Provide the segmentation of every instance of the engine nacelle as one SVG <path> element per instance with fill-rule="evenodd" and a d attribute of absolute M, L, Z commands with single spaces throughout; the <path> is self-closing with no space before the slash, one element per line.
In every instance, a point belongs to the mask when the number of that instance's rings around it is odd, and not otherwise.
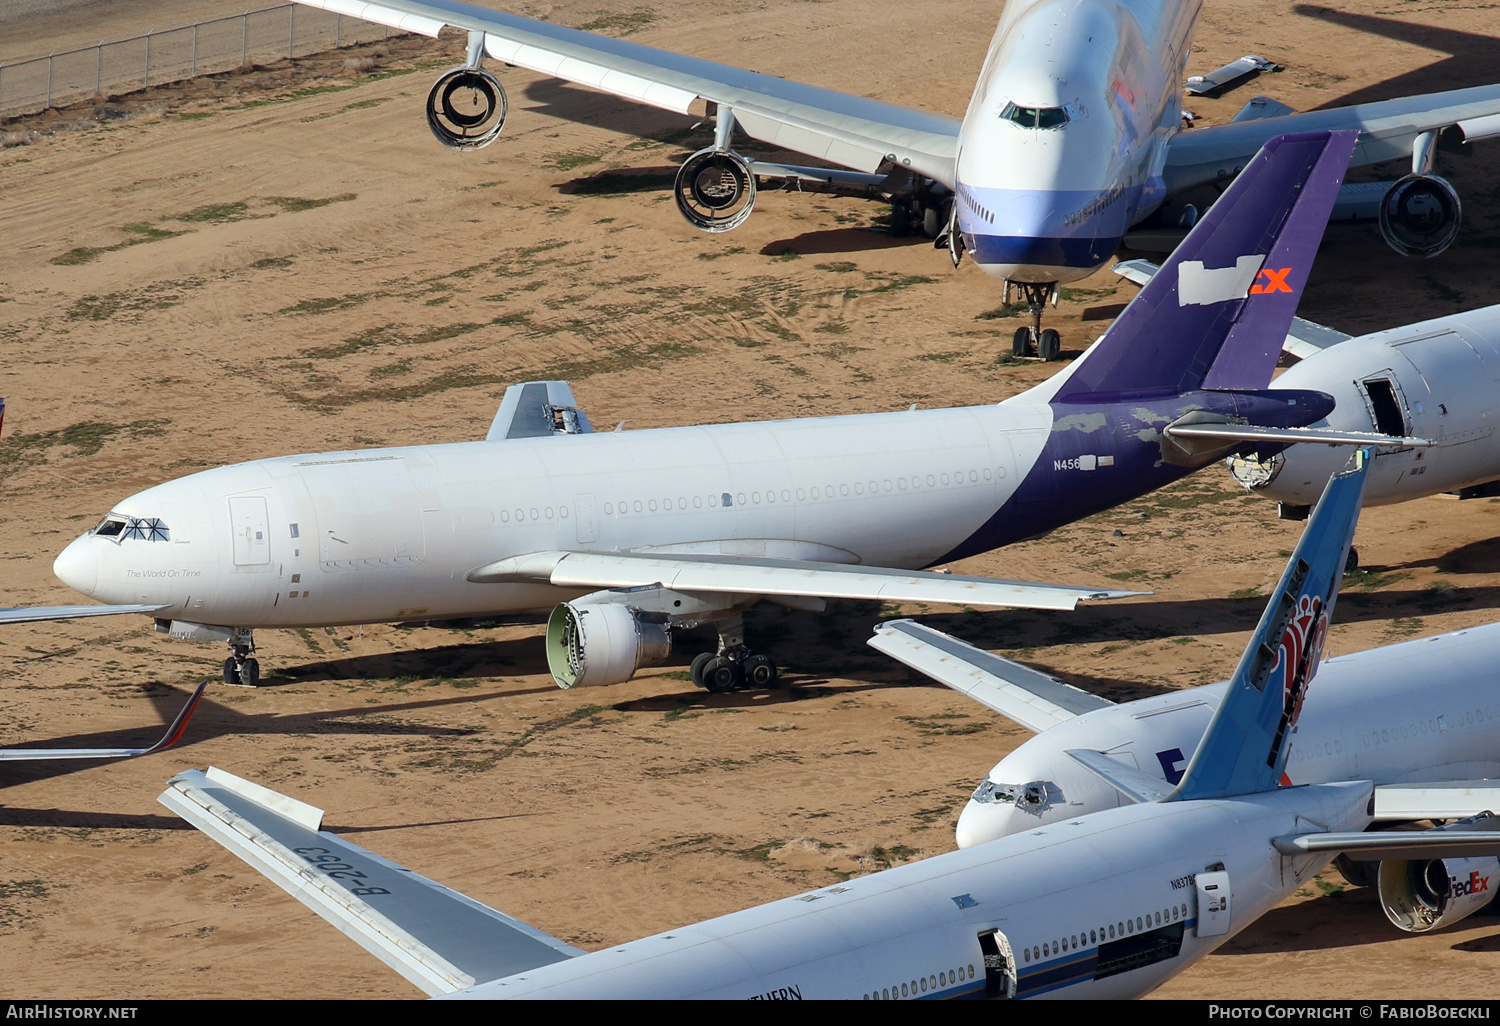
<path fill-rule="evenodd" d="M 677 174 L 674 187 L 677 208 L 684 218 L 696 228 L 709 233 L 718 233 L 728 231 L 742 224 L 752 212 L 756 197 L 756 179 L 746 160 L 732 151 L 707 148 L 690 155 Z"/>
<path fill-rule="evenodd" d="M 1496 896 L 1494 888 L 1500 880 L 1500 860 L 1493 857 L 1420 860 L 1386 860 L 1379 863 L 1378 888 L 1382 907 L 1389 921 L 1406 932 L 1423 933 L 1456 923 L 1487 905 Z"/>
<path fill-rule="evenodd" d="M 670 653 L 671 639 L 665 615 L 656 623 L 621 603 L 574 603 L 561 604 L 554 608 L 547 623 L 546 650 L 549 668 L 555 682 L 562 688 L 616 684 L 628 681 L 639 667 L 661 663 Z"/>
<path fill-rule="evenodd" d="M 1379 225 L 1383 238 L 1395 251 L 1405 256 L 1424 258 L 1436 256 L 1448 248 L 1456 239 L 1461 221 L 1461 202 L 1456 190 L 1444 179 L 1435 175 L 1411 174 L 1395 182 L 1386 193 L 1379 206 Z"/>
<path fill-rule="evenodd" d="M 446 72 L 434 83 L 427 100 L 427 121 L 434 135 L 444 146 L 459 150 L 474 150 L 488 145 L 496 139 L 502 130 L 507 112 L 506 94 L 499 80 L 483 68 L 459 67 Z"/>

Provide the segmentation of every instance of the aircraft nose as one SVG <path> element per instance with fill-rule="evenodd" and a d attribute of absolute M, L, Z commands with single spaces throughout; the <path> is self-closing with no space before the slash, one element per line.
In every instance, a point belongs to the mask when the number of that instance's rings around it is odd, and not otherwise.
<path fill-rule="evenodd" d="M 85 536 L 76 539 L 63 550 L 55 560 L 53 568 L 55 576 L 71 588 L 83 594 L 92 596 L 97 588 L 99 566 L 91 537 Z"/>
<path fill-rule="evenodd" d="M 1008 817 L 1005 808 L 978 803 L 970 800 L 960 814 L 955 833 L 957 846 L 962 849 L 987 842 L 1005 836 Z"/>

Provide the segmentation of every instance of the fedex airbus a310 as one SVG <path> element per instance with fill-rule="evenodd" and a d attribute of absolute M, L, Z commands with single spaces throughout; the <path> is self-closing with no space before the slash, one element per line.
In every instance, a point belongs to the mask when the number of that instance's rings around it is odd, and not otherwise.
<path fill-rule="evenodd" d="M 1421 257 L 1442 251 L 1457 235 L 1462 210 L 1456 190 L 1434 172 L 1438 141 L 1459 146 L 1500 135 L 1500 84 L 1296 114 L 1285 105 L 1257 97 L 1231 123 L 1181 132 L 1181 84 L 1203 0 L 1011 0 L 1005 5 L 962 121 L 450 0 L 298 0 L 305 4 L 431 36 L 447 25 L 469 32 L 468 62 L 440 76 L 427 98 L 428 123 L 441 143 L 459 150 L 485 146 L 499 135 L 507 115 L 504 89 L 482 65 L 485 56 L 680 114 L 697 114 L 714 105 L 715 143 L 689 156 L 678 173 L 674 191 L 678 209 L 694 227 L 716 233 L 741 225 L 754 207 L 758 177 L 864 188 L 893 198 L 893 220 L 900 229 L 912 220 L 932 236 L 946 234 L 955 262 L 965 248 L 984 271 L 1020 289 L 1033 310 L 1033 326 L 1018 330 L 1015 345 L 1055 359 L 1060 343 L 1056 330 L 1039 333 L 1043 303 L 1056 297 L 1057 285 L 1086 277 L 1112 258 L 1127 231 L 1191 190 L 1228 182 L 1269 137 L 1298 131 L 1359 129 L 1355 166 L 1409 160 L 1411 173 L 1387 186 L 1378 206 L 1382 233 L 1394 249 Z M 743 158 L 732 147 L 737 133 L 849 169 L 793 166 Z M 1198 213 L 1188 206 L 1177 216 L 1189 225 Z"/>
<path fill-rule="evenodd" d="M 900 999 L 974 997 L 1131 997 L 1150 992 L 1223 944 L 1313 877 L 1336 853 L 1399 862 L 1443 857 L 1493 863 L 1500 848 L 1500 820 L 1487 814 L 1431 830 L 1365 833 L 1378 802 L 1373 782 L 1363 777 L 1295 787 L 1278 786 L 1299 739 L 1297 721 L 1319 665 L 1368 470 L 1366 449 L 1352 470 L 1334 477 L 1287 566 L 1244 656 L 1177 784 L 1167 788 L 1096 749 L 1069 753 L 1129 802 L 650 937 L 588 953 L 321 830 L 322 811 L 216 769 L 173 777 L 161 801 L 430 994 L 480 998 Z M 1494 876 L 1478 871 L 1445 889 L 1474 891 Z"/>
<path fill-rule="evenodd" d="M 286 456 L 202 472 L 128 497 L 55 560 L 62 581 L 102 601 L 155 604 L 158 627 L 180 636 L 229 642 L 226 681 L 254 683 L 253 629 L 543 612 L 554 605 L 545 642 L 554 678 L 563 686 L 617 683 L 668 654 L 671 627 L 711 622 L 720 630 L 719 649 L 693 661 L 693 679 L 714 690 L 771 683 L 776 665 L 744 646 L 741 612 L 762 598 L 805 610 L 838 598 L 1055 608 L 1120 593 L 913 571 L 1028 538 L 1162 486 L 1232 450 L 1304 439 L 1367 442 L 1372 434 L 1300 432 L 1332 407 L 1321 393 L 1266 388 L 1355 140 L 1350 132 L 1287 137 L 1271 142 L 1098 343 L 1054 379 L 995 406 L 596 434 L 561 381 L 511 387 L 484 442 Z M 1286 288 L 1259 289 L 1268 274 Z"/>

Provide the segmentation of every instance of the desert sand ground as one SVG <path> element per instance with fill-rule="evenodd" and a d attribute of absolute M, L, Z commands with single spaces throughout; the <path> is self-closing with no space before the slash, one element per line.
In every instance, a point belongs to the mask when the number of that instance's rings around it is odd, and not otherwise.
<path fill-rule="evenodd" d="M 996 362 L 1016 321 L 982 317 L 1000 304 L 999 286 L 967 264 L 955 272 L 924 240 L 892 240 L 880 230 L 883 208 L 860 199 L 766 192 L 748 225 L 722 238 L 696 234 L 679 219 L 664 188 L 677 161 L 708 137 L 682 120 L 510 69 L 512 120 L 500 142 L 474 155 L 444 152 L 427 133 L 419 103 L 453 46 L 408 40 L 384 47 L 368 75 L 344 68 L 345 53 L 120 98 L 124 119 L 95 123 L 88 105 L 2 129 L 71 129 L 0 151 L 0 391 L 9 402 L 0 466 L 6 527 L 0 581 L 6 605 L 76 601 L 50 573 L 51 558 L 123 495 L 203 467 L 290 452 L 481 437 L 507 382 L 567 376 L 597 425 L 653 426 L 997 401 L 1055 369 Z M 582 947 L 600 947 L 953 848 L 952 825 L 969 789 L 1025 732 L 865 649 L 871 625 L 898 610 L 851 604 L 818 616 L 757 610 L 748 627 L 775 647 L 791 689 L 710 697 L 685 680 L 693 645 L 625 686 L 561 693 L 548 681 L 536 626 L 265 631 L 258 638 L 269 687 L 211 690 L 184 743 L 163 756 L 113 764 L 0 769 L 0 990 L 12 997 L 408 997 L 419 993 L 259 876 L 154 804 L 166 778 L 183 767 L 218 765 L 327 808 L 326 827 Z M 965 573 L 1150 587 L 1155 596 L 1065 614 L 899 610 L 1119 700 L 1227 677 L 1298 529 L 1212 467 L 1166 492 L 960 566 Z M 654 4 L 583 0 L 521 11 L 854 92 L 960 115 L 999 8 L 993 4 L 810 2 Z M 1189 70 L 1198 74 L 1249 51 L 1283 62 L 1287 69 L 1192 108 L 1217 123 L 1262 91 L 1302 108 L 1480 83 L 1492 75 L 1498 5 L 1351 0 L 1336 14 L 1277 0 L 1209 0 Z M 1428 937 L 1403 937 L 1333 870 L 1158 994 L 1188 997 L 1495 997 L 1500 933 L 1489 916 Z M 113 745 L 151 738 L 198 678 L 218 676 L 221 650 L 169 640 L 135 619 L 17 627 L 0 634 L 0 744 Z M 1357 539 L 1366 571 L 1348 586 L 1330 648 L 1340 653 L 1495 620 L 1500 599 L 1496 503 L 1439 497 L 1366 511 Z M 1462 243 L 1432 262 L 1402 261 L 1367 226 L 1330 230 L 1302 314 L 1355 333 L 1500 301 L 1495 149 L 1444 164 L 1467 204 Z M 1072 291 L 1057 319 L 1070 357 L 1099 334 L 1133 289 L 1104 272 Z M 119 2 L 65 11 L 48 24 L 57 38 L 130 36 L 159 14 Z M 5 28 L 7 58 L 51 48 L 23 47 L 25 22 Z"/>

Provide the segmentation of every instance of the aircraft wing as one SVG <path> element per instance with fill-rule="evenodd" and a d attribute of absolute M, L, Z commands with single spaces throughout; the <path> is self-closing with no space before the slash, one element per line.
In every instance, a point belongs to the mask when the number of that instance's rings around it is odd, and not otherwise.
<path fill-rule="evenodd" d="M 911 620 L 896 620 L 879 624 L 867 644 L 906 665 L 959 692 L 1028 729 L 1038 733 L 1089 711 L 1110 707 L 1113 703 L 1045 674 L 970 645 Z"/>
<path fill-rule="evenodd" d="M 140 604 L 121 605 L 88 605 L 45 607 L 22 607 L 0 608 L 0 624 L 14 624 L 133 613 L 150 614 L 164 607 L 158 605 Z"/>
<path fill-rule="evenodd" d="M 1388 821 L 1444 820 L 1465 818 L 1489 810 L 1500 809 L 1500 782 L 1493 780 L 1472 780 L 1468 781 L 1440 781 L 1405 784 L 1377 785 L 1374 790 L 1374 821 Z"/>
<path fill-rule="evenodd" d="M 721 555 L 678 555 L 545 551 L 501 560 L 472 570 L 466 578 L 473 583 L 544 582 L 561 587 L 597 590 L 655 586 L 686 592 L 884 601 L 939 602 L 958 605 L 1072 610 L 1079 601 L 1128 597 L 1143 593 L 843 564 Z"/>
<path fill-rule="evenodd" d="M 1496 84 L 1273 117 L 1238 121 L 1180 132 L 1169 139 L 1164 172 L 1166 187 L 1173 194 L 1230 177 L 1271 137 L 1293 132 L 1356 129 L 1361 133 L 1349 166 L 1357 167 L 1401 159 L 1410 161 L 1414 139 L 1425 132 L 1456 128 L 1466 143 L 1500 136 L 1500 84 Z"/>
<path fill-rule="evenodd" d="M 189 700 L 174 719 L 161 739 L 150 747 L 135 749 L 113 748 L 77 749 L 48 749 L 44 748 L 0 749 L 0 762 L 21 761 L 45 761 L 63 759 L 94 759 L 125 758 L 151 754 L 169 748 L 180 740 L 209 682 L 205 679 L 196 688 Z"/>
<path fill-rule="evenodd" d="M 634 101 L 687 115 L 700 100 L 732 109 L 736 122 L 750 137 L 864 172 L 875 172 L 882 164 L 893 163 L 954 187 L 958 119 L 897 106 L 587 32 L 451 0 L 298 0 L 300 3 L 435 37 L 444 25 L 483 34 L 485 50 L 494 59 L 587 86 Z"/>
<path fill-rule="evenodd" d="M 1319 853 L 1343 853 L 1359 861 L 1431 859 L 1479 857 L 1500 857 L 1500 830 L 1492 813 L 1442 827 L 1416 831 L 1385 830 L 1361 832 L 1334 832 L 1279 836 L 1272 839 L 1273 846 L 1285 856 Z"/>
<path fill-rule="evenodd" d="M 190 770 L 171 778 L 159 801 L 270 879 L 430 995 L 451 992 L 579 955 L 585 952 L 321 829 L 323 811 L 212 767 L 206 772 Z"/>

